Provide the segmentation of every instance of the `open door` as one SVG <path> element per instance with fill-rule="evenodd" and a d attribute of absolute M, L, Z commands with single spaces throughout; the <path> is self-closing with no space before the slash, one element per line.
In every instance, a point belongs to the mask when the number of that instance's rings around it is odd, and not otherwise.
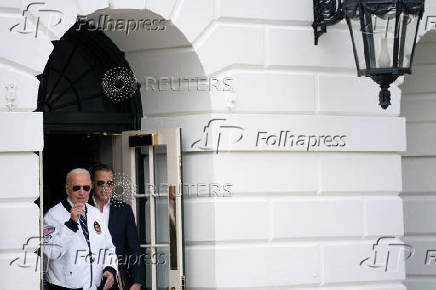
<path fill-rule="evenodd" d="M 122 133 L 114 147 L 121 147 L 122 154 L 114 157 L 114 167 L 116 171 L 122 171 L 124 175 L 130 177 L 132 181 L 136 181 L 136 193 L 132 197 L 131 204 L 137 224 L 142 253 L 145 258 L 146 278 L 145 289 L 155 290 L 160 289 L 178 290 L 185 289 L 183 243 L 182 184 L 181 149 L 181 129 L 161 129 L 146 131 L 128 131 Z"/>

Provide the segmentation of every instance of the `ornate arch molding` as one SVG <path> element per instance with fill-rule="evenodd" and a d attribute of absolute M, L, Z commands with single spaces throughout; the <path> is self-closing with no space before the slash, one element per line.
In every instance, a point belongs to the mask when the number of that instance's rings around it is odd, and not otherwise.
<path fill-rule="evenodd" d="M 193 12 L 183 6 L 190 1 L 178 0 L 97 0 L 93 1 L 83 0 L 68 0 L 64 1 L 52 0 L 44 0 L 47 5 L 63 12 L 63 20 L 59 26 L 51 27 L 47 19 L 41 17 L 40 22 L 41 31 L 36 39 L 31 35 L 7 32 L 1 34 L 10 45 L 0 48 L 0 58 L 5 60 L 0 67 L 1 70 L 6 72 L 10 75 L 20 79 L 16 92 L 17 98 L 15 111 L 24 111 L 28 112 L 37 110 L 38 82 L 36 76 L 43 72 L 53 48 L 52 42 L 60 39 L 75 23 L 78 15 L 90 15 L 101 9 L 108 9 L 105 11 L 130 10 L 148 10 L 169 20 L 193 46 L 193 50 L 198 56 L 198 60 L 203 71 L 207 61 L 201 56 L 195 41 L 214 21 L 214 16 L 208 12 L 209 20 L 205 21 L 204 17 L 200 20 L 186 13 L 193 14 Z M 0 16 L 0 22 L 9 27 L 23 19 L 22 13 L 25 9 L 26 3 L 12 3 L 0 4 L 0 10 L 5 9 L 9 11 L 15 11 L 12 17 Z M 189 19 L 194 22 L 198 21 L 198 25 L 187 24 L 180 19 Z M 194 13 L 201 13 L 201 11 L 195 11 Z"/>
<path fill-rule="evenodd" d="M 121 67 L 130 70 L 130 66 L 125 59 L 124 55 L 104 33 L 76 23 L 73 27 L 68 30 L 60 40 L 53 42 L 54 49 L 42 74 L 38 76 L 40 83 L 38 96 L 37 111 L 44 112 L 44 126 L 45 132 L 78 132 L 85 133 L 98 132 L 119 133 L 125 130 L 135 130 L 140 129 L 140 122 L 142 115 L 141 95 L 138 88 L 130 98 L 122 102 L 116 102 L 106 97 L 102 87 L 102 79 L 107 71 Z"/>

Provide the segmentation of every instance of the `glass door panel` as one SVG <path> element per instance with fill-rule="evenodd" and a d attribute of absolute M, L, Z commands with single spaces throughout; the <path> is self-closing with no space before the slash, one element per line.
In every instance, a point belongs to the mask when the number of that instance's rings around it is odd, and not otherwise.
<path fill-rule="evenodd" d="M 161 129 L 153 131 L 135 131 L 123 132 L 122 139 L 122 153 L 123 172 L 137 182 L 137 192 L 132 200 L 132 207 L 134 211 L 139 233 L 141 248 L 145 258 L 146 278 L 145 289 L 150 290 L 166 289 L 175 290 L 184 289 L 183 254 L 182 211 L 181 176 L 181 162 L 180 129 Z"/>

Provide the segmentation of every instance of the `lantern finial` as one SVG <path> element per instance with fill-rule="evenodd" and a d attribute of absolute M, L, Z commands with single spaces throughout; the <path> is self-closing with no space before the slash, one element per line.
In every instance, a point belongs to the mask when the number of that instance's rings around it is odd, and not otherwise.
<path fill-rule="evenodd" d="M 379 105 L 382 109 L 386 110 L 391 104 L 391 94 L 389 90 L 388 91 L 389 85 L 386 89 L 386 87 L 384 88 L 382 87 L 380 92 L 379 95 Z"/>

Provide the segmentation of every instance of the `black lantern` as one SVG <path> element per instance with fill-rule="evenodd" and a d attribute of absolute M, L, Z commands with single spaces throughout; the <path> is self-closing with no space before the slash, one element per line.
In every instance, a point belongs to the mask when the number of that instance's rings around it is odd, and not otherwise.
<path fill-rule="evenodd" d="M 333 24 L 339 22 L 341 17 L 346 19 L 351 35 L 358 76 L 370 77 L 380 85 L 379 104 L 383 109 L 387 109 L 390 104 L 390 97 L 389 86 L 400 76 L 411 73 L 411 69 L 419 25 L 424 11 L 425 0 L 345 0 L 341 3 L 334 0 L 314 0 L 314 8 L 315 18 L 314 25 L 316 42 L 320 35 L 326 31 L 326 27 L 333 18 Z"/>

